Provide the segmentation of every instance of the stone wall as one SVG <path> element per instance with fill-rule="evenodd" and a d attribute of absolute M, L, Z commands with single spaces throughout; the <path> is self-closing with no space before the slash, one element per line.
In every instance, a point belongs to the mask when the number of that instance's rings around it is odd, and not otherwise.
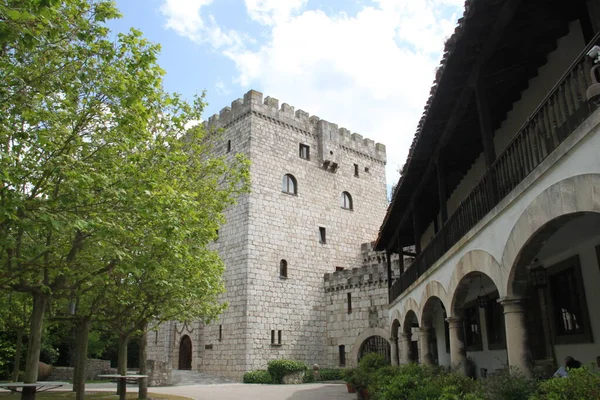
<path fill-rule="evenodd" d="M 169 386 L 172 382 L 172 369 L 169 363 L 161 361 L 151 360 L 147 360 L 148 382 L 148 386 L 151 387 Z"/>
<path fill-rule="evenodd" d="M 379 263 L 327 274 L 324 277 L 324 288 L 327 305 L 327 365 L 334 366 L 341 366 L 340 346 L 344 346 L 345 360 L 345 366 L 356 366 L 358 351 L 363 341 L 373 335 L 381 335 L 385 339 L 389 339 L 388 304 L 388 293 L 387 266 L 383 254 L 371 254 L 376 261 L 379 256 Z M 374 260 L 367 256 L 372 250 L 372 245 L 368 243 L 363 246 L 364 255 L 363 262 L 370 263 Z"/>
<path fill-rule="evenodd" d="M 88 359 L 86 365 L 86 380 L 97 380 L 99 374 L 107 373 L 110 369 L 110 360 Z M 50 381 L 70 381 L 73 379 L 73 375 L 74 367 L 59 367 L 53 366 L 52 371 L 50 375 L 47 380 Z"/>

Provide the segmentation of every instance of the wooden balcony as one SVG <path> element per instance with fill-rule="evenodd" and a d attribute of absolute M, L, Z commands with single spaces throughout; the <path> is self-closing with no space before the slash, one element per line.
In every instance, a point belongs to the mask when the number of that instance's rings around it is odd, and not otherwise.
<path fill-rule="evenodd" d="M 592 83 L 590 72 L 594 61 L 586 54 L 596 44 L 600 44 L 600 34 L 596 34 L 592 41 L 580 54 L 520 129 L 508 146 L 498 157 L 432 239 L 400 277 L 393 282 L 389 292 L 390 304 L 414 283 L 481 220 L 549 155 L 596 109 L 597 105 L 589 103 L 586 98 L 586 90 Z"/>

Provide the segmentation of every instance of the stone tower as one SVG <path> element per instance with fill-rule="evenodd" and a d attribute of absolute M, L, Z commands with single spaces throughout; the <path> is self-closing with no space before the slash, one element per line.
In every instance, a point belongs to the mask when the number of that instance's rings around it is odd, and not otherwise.
<path fill-rule="evenodd" d="M 385 146 L 319 118 L 285 104 L 279 105 L 278 100 L 252 90 L 207 120 L 207 129 L 223 128 L 223 133 L 215 150 L 220 154 L 245 153 L 250 159 L 251 192 L 238 199 L 238 203 L 226 212 L 227 222 L 220 228 L 218 240 L 214 244 L 226 266 L 224 277 L 226 292 L 222 298 L 230 305 L 218 321 L 206 326 L 199 323 L 185 325 L 178 323 L 163 324 L 157 332 L 149 335 L 148 358 L 166 362 L 174 368 L 188 368 L 180 362 L 191 340 L 191 368 L 240 379 L 245 371 L 264 368 L 270 359 L 287 358 L 323 365 L 332 364 L 328 354 L 326 297 L 324 287 L 324 275 L 335 271 L 337 266 L 347 269 L 360 267 L 362 263 L 361 244 L 375 239 L 387 206 L 385 179 Z"/>

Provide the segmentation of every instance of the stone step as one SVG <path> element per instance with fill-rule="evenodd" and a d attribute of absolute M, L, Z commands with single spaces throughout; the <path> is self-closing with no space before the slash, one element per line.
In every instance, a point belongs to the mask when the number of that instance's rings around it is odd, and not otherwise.
<path fill-rule="evenodd" d="M 173 386 L 209 385 L 232 383 L 238 383 L 235 380 L 217 375 L 204 372 L 187 370 L 172 370 L 172 377 L 171 382 Z"/>

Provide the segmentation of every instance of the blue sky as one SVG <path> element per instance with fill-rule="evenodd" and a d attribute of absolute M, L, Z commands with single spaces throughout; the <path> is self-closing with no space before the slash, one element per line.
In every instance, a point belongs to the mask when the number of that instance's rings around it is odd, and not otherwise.
<path fill-rule="evenodd" d="M 206 119 L 249 90 L 254 89 L 305 111 L 386 145 L 388 160 L 386 171 L 388 186 L 398 181 L 398 168 L 403 165 L 432 83 L 435 69 L 439 62 L 444 40 L 451 34 L 462 12 L 463 0 L 116 0 L 123 18 L 109 23 L 114 32 L 125 31 L 132 27 L 140 29 L 148 39 L 163 46 L 159 61 L 166 73 L 165 83 L 167 90 L 181 93 L 188 98 L 206 89 L 208 105 L 205 112 Z"/>

